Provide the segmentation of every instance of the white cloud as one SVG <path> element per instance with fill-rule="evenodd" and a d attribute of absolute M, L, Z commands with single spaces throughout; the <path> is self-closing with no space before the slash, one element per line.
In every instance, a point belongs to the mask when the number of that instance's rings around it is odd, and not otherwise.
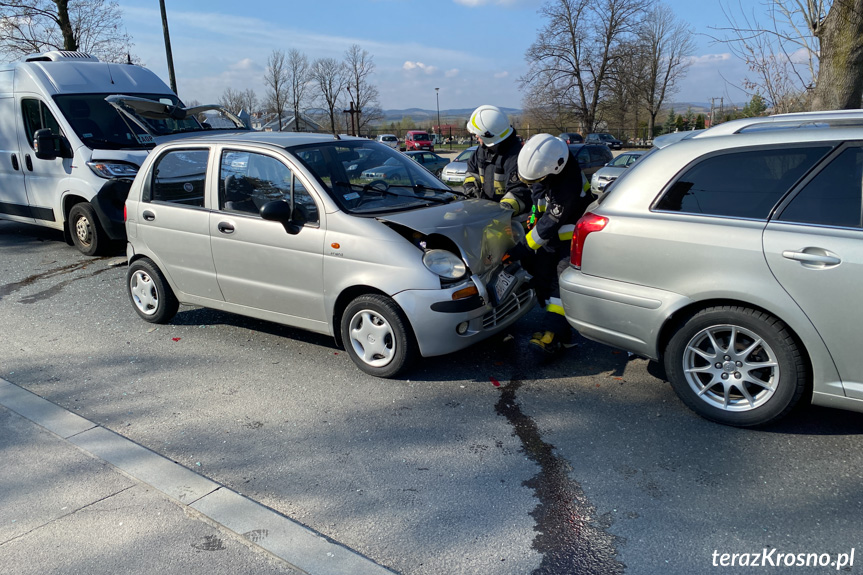
<path fill-rule="evenodd" d="M 506 78 L 510 75 L 508 71 L 501 71 L 503 72 L 498 72 L 494 74 L 494 78 L 501 79 Z"/>
<path fill-rule="evenodd" d="M 437 71 L 437 67 L 427 65 L 421 62 L 416 62 L 406 61 L 403 66 L 403 69 L 408 71 L 419 70 L 427 74 L 432 74 Z"/>
<path fill-rule="evenodd" d="M 455 68 L 454 68 L 445 72 L 445 74 L 444 74 L 446 78 L 453 78 L 459 75 L 460 71 L 459 69 Z"/>
<path fill-rule="evenodd" d="M 708 54 L 692 57 L 690 60 L 691 64 L 695 66 L 706 65 L 714 65 L 731 60 L 732 56 L 730 53 L 721 53 L 719 54 Z"/>

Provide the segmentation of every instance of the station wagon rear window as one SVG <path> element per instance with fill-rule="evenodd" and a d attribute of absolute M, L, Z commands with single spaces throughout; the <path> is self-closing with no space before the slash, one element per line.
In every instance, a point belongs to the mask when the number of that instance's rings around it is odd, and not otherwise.
<path fill-rule="evenodd" d="M 688 168 L 671 186 L 655 206 L 656 210 L 752 219 L 766 219 L 779 200 L 832 149 L 826 146 L 815 146 L 802 148 L 753 149 L 712 156 Z"/>

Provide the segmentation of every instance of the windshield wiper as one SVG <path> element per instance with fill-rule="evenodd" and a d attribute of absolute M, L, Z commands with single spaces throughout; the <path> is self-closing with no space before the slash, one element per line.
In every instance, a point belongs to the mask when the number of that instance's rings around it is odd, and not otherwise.
<path fill-rule="evenodd" d="M 451 194 L 451 191 L 437 188 L 430 188 L 420 184 L 414 185 L 390 185 L 389 188 L 406 188 L 415 191 L 427 190 L 432 191 L 444 191 Z M 422 196 L 404 196 L 400 194 L 389 193 L 401 197 L 405 197 L 414 198 L 422 200 L 427 200 L 436 203 L 444 204 L 452 201 L 452 198 L 442 198 Z M 373 190 L 378 190 L 375 188 L 370 188 Z"/>
<path fill-rule="evenodd" d="M 418 189 L 443 192 L 452 194 L 463 197 L 467 197 L 467 195 L 461 192 L 456 191 L 448 188 L 444 188 L 430 187 L 423 184 L 418 184 L 415 186 L 417 190 Z"/>

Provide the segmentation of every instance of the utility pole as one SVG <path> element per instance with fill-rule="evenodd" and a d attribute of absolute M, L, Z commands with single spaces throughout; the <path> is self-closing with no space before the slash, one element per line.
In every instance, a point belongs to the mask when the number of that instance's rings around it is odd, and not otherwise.
<path fill-rule="evenodd" d="M 163 29 L 164 38 L 167 58 L 170 86 L 173 92 L 177 95 L 177 89 L 170 40 L 167 17 L 166 13 L 165 0 L 160 0 L 160 5 Z"/>
<path fill-rule="evenodd" d="M 437 111 L 437 120 L 438 132 L 442 131 L 441 130 L 440 114 L 439 99 L 439 88 L 435 88 L 436 93 Z"/>

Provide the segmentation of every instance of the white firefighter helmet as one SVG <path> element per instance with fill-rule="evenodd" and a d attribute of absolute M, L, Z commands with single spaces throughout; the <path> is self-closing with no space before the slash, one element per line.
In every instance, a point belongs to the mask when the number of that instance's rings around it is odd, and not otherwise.
<path fill-rule="evenodd" d="M 484 105 L 477 108 L 472 114 L 467 124 L 467 130 L 476 136 L 480 137 L 484 145 L 490 147 L 495 145 L 500 142 L 513 133 L 513 129 L 507 117 L 499 108 L 489 105 Z"/>
<path fill-rule="evenodd" d="M 548 134 L 537 134 L 529 139 L 520 151 L 517 162 L 519 178 L 527 184 L 538 182 L 549 175 L 561 173 L 569 157 L 569 149 L 566 143 L 561 139 Z"/>

